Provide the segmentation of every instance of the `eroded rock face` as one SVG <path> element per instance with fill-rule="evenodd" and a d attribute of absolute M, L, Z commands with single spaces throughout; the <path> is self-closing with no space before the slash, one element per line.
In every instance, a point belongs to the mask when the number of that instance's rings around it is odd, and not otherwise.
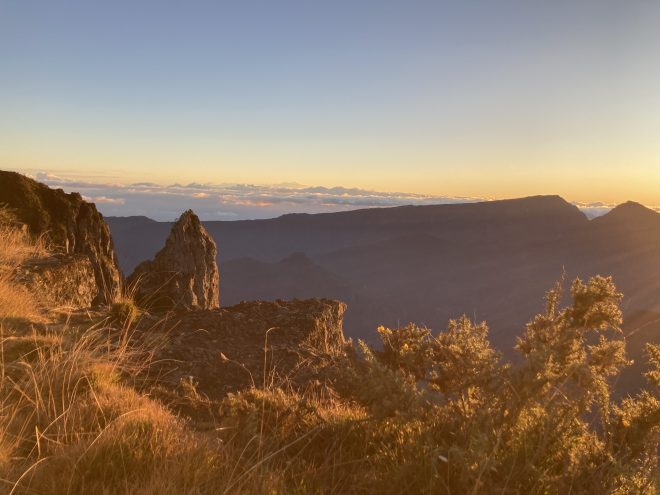
<path fill-rule="evenodd" d="M 152 310 L 170 310 L 211 309 L 219 307 L 219 279 L 217 261 L 217 250 L 215 242 L 192 211 L 188 209 L 174 225 L 164 247 L 156 254 L 154 259 L 139 264 L 127 280 L 127 285 L 135 291 L 134 298 Z"/>
<path fill-rule="evenodd" d="M 262 301 L 244 302 L 231 307 L 213 310 L 182 313 L 162 323 L 169 336 L 169 343 L 159 351 L 154 361 L 162 368 L 157 374 L 166 388 L 175 389 L 184 381 L 192 380 L 199 392 L 212 399 L 219 399 L 228 393 L 250 387 L 263 385 L 265 364 L 266 381 L 278 384 L 280 379 L 295 387 L 305 387 L 314 382 L 332 380 L 332 374 L 337 368 L 327 365 L 332 358 L 343 354 L 345 345 L 342 326 L 346 305 L 340 301 L 325 299 L 266 302 Z M 153 322 L 144 322 L 146 334 L 150 335 L 154 332 Z"/>
<path fill-rule="evenodd" d="M 65 255 L 61 254 L 43 258 L 35 258 L 24 263 L 19 267 L 16 276 L 17 281 L 23 285 L 43 303 L 49 307 L 66 308 L 89 308 L 99 296 L 99 288 L 95 279 L 94 268 L 88 256 L 84 255 Z"/>
<path fill-rule="evenodd" d="M 84 201 L 78 193 L 67 194 L 62 189 L 52 189 L 47 186 L 15 172 L 0 171 L 0 205 L 6 205 L 18 221 L 28 226 L 31 235 L 44 237 L 53 252 L 66 255 L 81 255 L 87 257 L 93 269 L 93 279 L 98 289 L 93 304 L 110 303 L 120 289 L 121 277 L 110 232 L 102 216 L 97 210 L 94 204 Z"/>

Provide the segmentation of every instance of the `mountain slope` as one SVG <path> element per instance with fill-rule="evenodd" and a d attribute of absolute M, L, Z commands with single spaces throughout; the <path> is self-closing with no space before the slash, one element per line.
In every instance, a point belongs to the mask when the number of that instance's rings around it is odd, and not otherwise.
<path fill-rule="evenodd" d="M 328 271 L 315 264 L 304 253 L 295 253 L 274 264 L 247 258 L 227 261 L 221 265 L 220 270 L 222 275 L 223 299 L 223 304 L 233 305 L 245 300 L 303 299 L 308 298 L 310 294 L 319 294 L 319 297 L 325 297 L 345 300 L 350 299 L 350 288 L 347 282 Z"/>
<path fill-rule="evenodd" d="M 566 271 L 568 278 L 610 274 L 626 296 L 623 305 L 627 315 L 639 311 L 660 311 L 660 214 L 630 202 L 591 222 L 575 207 L 555 195 L 483 203 L 386 208 L 317 215 L 288 215 L 269 220 L 230 222 L 205 222 L 219 246 L 222 299 L 232 303 L 242 299 L 322 296 L 338 298 L 347 301 L 346 335 L 374 340 L 376 325 L 396 326 L 413 320 L 438 330 L 444 328 L 448 319 L 464 314 L 489 322 L 493 342 L 502 349 L 509 349 L 529 318 L 542 309 L 542 295 Z M 144 220 L 109 219 L 122 260 L 131 245 L 144 254 L 157 237 L 168 225 Z M 296 252 L 305 253 L 285 261 L 281 260 Z"/>
<path fill-rule="evenodd" d="M 311 255 L 412 234 L 423 233 L 439 235 L 447 231 L 458 232 L 478 238 L 484 233 L 495 232 L 512 236 L 524 232 L 527 237 L 542 238 L 559 235 L 567 229 L 578 228 L 588 223 L 586 217 L 575 207 L 557 196 L 540 196 L 527 198 L 476 203 L 364 209 L 345 212 L 318 214 L 291 214 L 268 220 L 222 221 L 205 221 L 205 226 L 217 241 L 221 261 L 249 257 L 264 261 L 277 261 L 297 251 Z M 149 221 L 142 217 L 135 217 L 131 220 L 108 216 L 107 220 L 123 253 L 123 264 L 125 270 L 152 256 L 160 243 L 155 238 L 164 239 L 169 229 L 165 223 Z M 132 242 L 138 250 L 129 254 L 126 248 Z"/>

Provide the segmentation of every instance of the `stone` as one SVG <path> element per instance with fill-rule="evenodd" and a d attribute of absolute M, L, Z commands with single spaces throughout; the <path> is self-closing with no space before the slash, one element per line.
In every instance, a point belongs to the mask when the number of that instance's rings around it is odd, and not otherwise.
<path fill-rule="evenodd" d="M 95 279 L 94 268 L 88 256 L 84 255 L 68 255 L 60 254 L 51 256 L 30 259 L 19 266 L 15 275 L 16 281 L 22 285 L 38 299 L 40 303 L 50 308 L 71 309 L 89 308 L 99 296 L 99 288 Z"/>
<path fill-rule="evenodd" d="M 129 292 L 133 291 L 135 300 L 150 310 L 178 310 L 211 309 L 219 307 L 219 280 L 216 243 L 191 209 L 182 214 L 178 221 L 174 224 L 163 248 L 155 255 L 154 259 L 140 263 L 126 281 Z"/>
<path fill-rule="evenodd" d="M 174 391 L 182 381 L 192 380 L 201 394 L 213 400 L 220 399 L 230 392 L 234 392 L 254 386 L 264 386 L 264 376 L 268 384 L 278 384 L 303 389 L 313 383 L 330 384 L 335 378 L 337 369 L 332 360 L 345 355 L 345 342 L 342 327 L 346 304 L 329 298 L 285 301 L 251 301 L 220 309 L 179 313 L 168 319 L 163 319 L 159 325 L 147 320 L 142 321 L 136 335 L 143 334 L 149 342 L 159 333 L 167 334 L 166 345 L 156 348 L 154 376 L 159 376 L 159 385 Z"/>
<path fill-rule="evenodd" d="M 31 235 L 43 238 L 49 250 L 55 254 L 87 256 L 93 270 L 93 278 L 98 288 L 93 304 L 109 304 L 117 297 L 121 286 L 121 276 L 109 228 L 94 204 L 85 201 L 79 193 L 66 193 L 61 189 L 53 189 L 30 178 L 15 172 L 0 171 L 0 204 L 7 207 L 16 221 L 27 226 Z"/>

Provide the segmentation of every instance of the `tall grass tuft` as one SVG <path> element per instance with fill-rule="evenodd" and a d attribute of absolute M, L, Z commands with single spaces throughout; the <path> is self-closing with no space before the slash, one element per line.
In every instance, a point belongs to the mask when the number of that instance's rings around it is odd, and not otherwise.
<path fill-rule="evenodd" d="M 204 482 L 217 458 L 217 452 L 208 447 L 208 441 L 186 428 L 185 424 L 164 406 L 139 393 L 130 385 L 148 365 L 151 350 L 134 344 L 128 335 L 106 326 L 96 326 L 79 335 L 75 332 L 44 335 L 36 332 L 24 337 L 3 336 L 0 397 L 0 493 L 185 493 Z M 169 477 L 163 475 L 163 466 L 179 466 Z"/>
<path fill-rule="evenodd" d="M 35 317 L 38 312 L 38 300 L 16 281 L 16 273 L 21 264 L 28 259 L 46 255 L 46 250 L 42 240 L 31 238 L 27 230 L 17 227 L 13 222 L 13 217 L 10 210 L 5 207 L 0 207 L 0 319 L 7 318 L 28 318 Z"/>

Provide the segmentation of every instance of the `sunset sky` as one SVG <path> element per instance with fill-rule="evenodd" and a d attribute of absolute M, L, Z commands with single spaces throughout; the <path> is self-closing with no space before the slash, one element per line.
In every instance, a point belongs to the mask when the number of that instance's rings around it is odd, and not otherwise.
<path fill-rule="evenodd" d="M 265 186 L 288 184 L 378 191 L 384 197 L 403 191 L 422 202 L 440 198 L 496 198 L 558 193 L 570 201 L 616 203 L 631 199 L 650 205 L 660 205 L 660 2 L 650 1 L 354 1 L 114 1 L 0 0 L 0 168 L 26 172 L 99 183 L 96 196 L 130 209 L 125 197 L 102 185 L 147 182 L 157 184 L 255 184 Z"/>

